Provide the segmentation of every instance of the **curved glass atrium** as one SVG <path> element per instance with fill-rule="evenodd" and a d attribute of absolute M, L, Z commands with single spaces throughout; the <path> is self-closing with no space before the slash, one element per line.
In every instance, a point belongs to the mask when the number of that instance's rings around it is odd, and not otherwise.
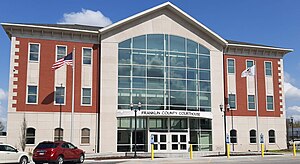
<path fill-rule="evenodd" d="M 143 104 L 141 110 L 161 110 L 207 112 L 211 111 L 210 53 L 208 49 L 197 43 L 189 39 L 177 36 L 164 34 L 150 34 L 131 38 L 119 43 L 118 62 L 118 110 L 130 110 L 130 103 L 138 104 L 139 101 Z M 149 140 L 150 136 L 154 137 L 154 151 L 186 151 L 188 147 L 188 140 L 192 144 L 194 151 L 208 151 L 212 149 L 211 119 L 204 118 L 186 117 L 141 117 L 137 118 L 137 151 L 148 151 L 150 142 Z M 132 152 L 134 149 L 134 119 L 131 117 L 118 117 L 118 135 L 117 152 Z"/>
<path fill-rule="evenodd" d="M 151 34 L 134 37 L 119 43 L 118 64 L 118 110 L 130 109 L 129 104 L 132 103 L 136 104 L 141 101 L 143 110 L 170 110 L 193 111 L 211 111 L 211 93 L 210 70 L 210 51 L 201 45 L 189 39 L 177 36 L 164 34 Z"/>

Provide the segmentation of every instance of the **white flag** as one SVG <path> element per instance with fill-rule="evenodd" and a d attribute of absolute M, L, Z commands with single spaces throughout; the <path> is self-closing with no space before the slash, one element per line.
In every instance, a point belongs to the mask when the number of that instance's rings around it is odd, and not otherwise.
<path fill-rule="evenodd" d="M 253 66 L 248 68 L 242 72 L 241 77 L 254 76 L 255 74 L 255 68 L 256 70 L 255 65 L 253 65 Z"/>

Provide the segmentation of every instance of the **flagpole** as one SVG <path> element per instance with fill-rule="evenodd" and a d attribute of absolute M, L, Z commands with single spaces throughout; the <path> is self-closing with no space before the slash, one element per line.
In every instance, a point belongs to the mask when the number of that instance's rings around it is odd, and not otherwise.
<path fill-rule="evenodd" d="M 74 94 L 75 96 L 74 92 L 75 88 L 74 90 L 75 86 L 74 88 L 75 84 L 74 86 L 75 82 L 75 55 L 76 57 L 75 52 L 75 47 L 73 48 L 72 61 L 73 59 L 72 64 L 72 104 L 71 119 L 71 129 L 70 142 L 74 141 L 73 140 L 73 130 L 74 126 L 73 128 L 74 122 Z"/>
<path fill-rule="evenodd" d="M 254 75 L 255 80 L 254 78 L 255 84 L 255 98 L 256 114 L 256 130 L 257 128 L 256 132 L 257 148 L 258 153 L 259 151 L 259 131 L 258 116 L 259 118 L 258 109 L 258 92 L 257 87 L 258 89 L 257 84 L 257 67 L 255 62 L 255 77 Z"/>

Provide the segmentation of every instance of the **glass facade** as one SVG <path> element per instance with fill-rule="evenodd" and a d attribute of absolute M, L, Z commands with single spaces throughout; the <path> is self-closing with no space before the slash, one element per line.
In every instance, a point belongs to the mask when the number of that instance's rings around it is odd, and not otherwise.
<path fill-rule="evenodd" d="M 119 43 L 118 56 L 118 110 L 130 110 L 130 103 L 138 104 L 139 101 L 143 104 L 141 110 L 171 110 L 211 112 L 211 106 L 210 51 L 198 43 L 186 38 L 178 36 L 163 34 L 150 34 L 131 38 Z M 160 118 L 145 117 L 138 118 L 137 137 L 137 151 L 148 151 L 148 134 L 152 132 L 162 133 L 154 136 L 163 138 L 169 136 L 182 138 L 185 142 L 185 137 L 189 137 L 193 144 L 195 151 L 203 151 L 212 150 L 212 139 L 211 124 L 211 120 L 207 119 L 193 118 Z M 134 151 L 134 118 L 128 118 L 118 118 L 118 137 L 117 152 L 127 152 Z M 167 145 L 162 144 L 154 146 L 161 150 L 166 150 Z M 179 151 L 184 149 L 187 145 L 183 144 L 178 146 Z M 176 146 L 169 149 L 175 150 Z M 208 127 L 203 129 L 204 125 Z"/>
<path fill-rule="evenodd" d="M 171 35 L 157 34 L 145 35 L 132 38 L 119 43 L 118 64 L 118 109 L 130 109 L 128 104 L 132 103 L 136 104 L 140 101 L 143 105 L 143 110 L 176 110 L 199 111 L 211 111 L 211 91 L 210 68 L 210 51 L 201 45 L 186 38 Z"/>

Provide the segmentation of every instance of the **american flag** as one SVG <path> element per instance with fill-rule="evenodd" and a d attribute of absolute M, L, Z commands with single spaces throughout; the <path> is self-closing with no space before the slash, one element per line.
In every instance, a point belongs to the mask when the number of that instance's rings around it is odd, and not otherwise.
<path fill-rule="evenodd" d="M 52 66 L 52 70 L 55 70 L 61 67 L 65 64 L 67 65 L 71 65 L 72 67 L 73 58 L 73 54 L 72 52 L 62 58 L 56 61 Z"/>

